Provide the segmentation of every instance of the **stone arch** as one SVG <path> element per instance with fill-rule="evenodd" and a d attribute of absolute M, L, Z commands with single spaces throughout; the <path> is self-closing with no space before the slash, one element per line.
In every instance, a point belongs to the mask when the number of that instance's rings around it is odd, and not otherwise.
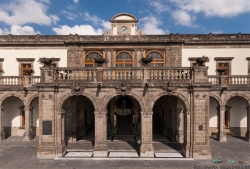
<path fill-rule="evenodd" d="M 60 114 L 61 109 L 62 111 L 62 106 L 66 99 L 67 99 L 71 96 L 74 96 L 70 93 L 68 93 L 64 95 L 60 100 L 57 105 L 58 105 L 56 110 L 58 110 L 56 111 Z M 99 108 L 96 102 L 90 95 L 86 93 L 81 93 L 83 94 L 79 94 L 79 96 L 84 96 L 88 98 L 92 103 L 94 106 L 95 111 L 99 110 Z"/>
<path fill-rule="evenodd" d="M 219 97 L 215 95 L 210 93 L 210 97 L 214 98 L 217 102 L 220 107 L 224 105 L 223 104 L 220 98 L 221 97 Z"/>
<path fill-rule="evenodd" d="M 31 96 L 27 101 L 27 105 L 29 106 L 33 100 L 37 97 L 39 97 L 39 94 L 35 94 Z"/>
<path fill-rule="evenodd" d="M 185 107 L 185 111 L 186 109 L 185 113 L 186 111 L 188 115 L 189 113 L 189 109 L 190 105 L 189 107 L 189 102 L 187 98 L 181 94 L 176 92 L 171 94 L 172 95 L 170 95 L 166 92 L 163 92 L 154 97 L 152 101 L 151 100 L 150 108 L 149 106 L 150 111 L 153 111 L 153 107 L 155 103 L 160 97 L 164 96 L 174 96 L 178 98 L 180 98 L 180 99 Z"/>
<path fill-rule="evenodd" d="M 223 101 L 225 102 L 223 102 L 225 106 L 226 104 L 228 101 L 228 100 L 232 98 L 232 97 L 239 96 L 245 99 L 247 106 L 249 106 L 250 101 L 249 97 L 241 93 L 236 93 L 238 92 L 234 93 L 226 97 L 225 97 Z"/>
<path fill-rule="evenodd" d="M 113 93 L 109 95 L 105 97 L 104 97 L 103 101 L 101 105 L 102 111 L 106 110 L 107 104 L 108 106 L 109 101 L 116 96 L 117 96 L 121 95 L 117 93 Z M 130 96 L 137 100 L 137 101 L 142 109 L 143 109 L 144 104 L 141 98 L 137 95 L 131 92 L 132 93 L 128 93 L 125 95 L 123 96 Z M 106 112 L 108 111 L 104 111 Z"/>
<path fill-rule="evenodd" d="M 8 94 L 4 95 L 1 99 L 0 97 L 0 103 L 2 106 L 2 102 L 7 98 L 13 96 L 18 98 L 23 102 L 24 106 L 26 102 L 25 101 L 23 97 L 17 94 L 13 93 L 12 94 Z"/>

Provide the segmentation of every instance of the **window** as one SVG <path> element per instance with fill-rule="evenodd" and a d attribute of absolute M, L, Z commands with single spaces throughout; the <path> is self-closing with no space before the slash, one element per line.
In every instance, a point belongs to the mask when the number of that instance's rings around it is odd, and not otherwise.
<path fill-rule="evenodd" d="M 229 75 L 229 63 L 220 63 L 219 61 L 217 68 L 220 69 L 224 69 L 225 67 L 226 71 L 222 73 L 218 72 L 219 76 L 220 74 L 225 75 Z"/>
<path fill-rule="evenodd" d="M 128 52 L 121 52 L 117 54 L 116 59 L 115 66 L 118 67 L 133 67 L 133 59 L 132 55 Z"/>
<path fill-rule="evenodd" d="M 217 69 L 222 68 L 227 68 L 227 70 L 222 74 L 227 75 L 231 75 L 231 63 L 234 57 L 215 57 L 214 59 L 216 62 L 216 70 L 215 70 L 217 75 L 219 75 L 219 71 L 218 73 Z"/>
<path fill-rule="evenodd" d="M 152 58 L 152 62 L 148 64 L 150 67 L 164 67 L 165 65 L 165 63 L 163 55 L 161 53 L 156 51 L 151 51 L 153 52 L 148 53 L 146 57 L 147 58 Z"/>
<path fill-rule="evenodd" d="M 16 58 L 19 63 L 19 74 L 18 72 L 19 76 L 21 76 L 25 75 L 24 69 L 26 68 L 34 70 L 33 68 L 33 64 L 35 59 L 33 58 Z"/>
<path fill-rule="evenodd" d="M 100 64 L 96 64 L 94 59 L 97 58 L 95 59 L 99 59 L 103 58 L 101 54 L 98 52 L 89 52 L 88 54 L 87 52 L 85 59 L 85 63 L 84 61 L 85 65 L 83 66 L 88 67 L 93 67 L 102 66 L 102 64 L 98 65 Z"/>

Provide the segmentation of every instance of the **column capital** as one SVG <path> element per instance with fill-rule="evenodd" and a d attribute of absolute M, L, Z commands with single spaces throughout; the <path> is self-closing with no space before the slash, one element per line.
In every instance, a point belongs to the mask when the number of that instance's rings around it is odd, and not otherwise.
<path fill-rule="evenodd" d="M 31 106 L 25 106 L 24 108 L 25 112 L 26 110 L 30 110 L 30 111 L 34 108 Z"/>
<path fill-rule="evenodd" d="M 140 113 L 142 114 L 140 115 L 153 115 L 153 111 L 147 111 L 149 112 L 145 111 Z"/>
<path fill-rule="evenodd" d="M 246 109 L 248 111 L 250 111 L 250 106 L 247 106 Z"/>
<path fill-rule="evenodd" d="M 4 111 L 4 106 L 1 106 L 1 111 Z"/>
<path fill-rule="evenodd" d="M 98 111 L 94 111 L 94 114 L 97 115 L 106 115 L 107 113 L 107 111 L 100 111 L 102 112 Z"/>
<path fill-rule="evenodd" d="M 178 112 L 182 113 L 184 109 L 185 108 L 177 108 L 177 112 Z"/>

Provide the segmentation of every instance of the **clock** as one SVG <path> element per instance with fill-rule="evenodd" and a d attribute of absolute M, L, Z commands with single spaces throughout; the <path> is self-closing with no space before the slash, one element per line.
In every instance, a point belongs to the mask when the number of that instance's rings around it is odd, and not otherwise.
<path fill-rule="evenodd" d="M 122 26 L 120 29 L 120 33 L 122 34 L 126 34 L 128 32 L 128 28 L 126 26 Z"/>

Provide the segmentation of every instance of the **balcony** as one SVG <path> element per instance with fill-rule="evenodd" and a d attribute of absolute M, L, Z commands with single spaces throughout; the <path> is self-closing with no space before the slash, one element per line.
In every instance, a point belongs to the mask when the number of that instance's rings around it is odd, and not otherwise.
<path fill-rule="evenodd" d="M 40 83 L 40 78 L 42 77 L 38 76 L 0 76 L 0 83 L 1 85 L 10 86 L 31 86 L 37 83 Z"/>

